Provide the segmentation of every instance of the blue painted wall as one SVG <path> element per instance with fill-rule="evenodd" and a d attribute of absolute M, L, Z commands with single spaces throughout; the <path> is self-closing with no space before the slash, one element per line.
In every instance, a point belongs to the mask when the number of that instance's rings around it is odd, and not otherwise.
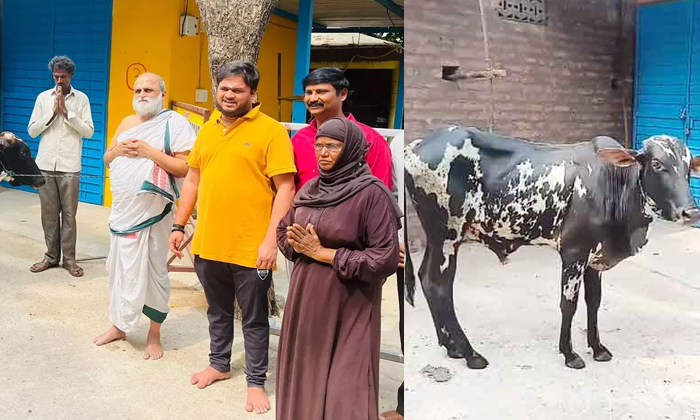
<path fill-rule="evenodd" d="M 696 0 L 694 4 L 693 17 L 694 26 L 692 30 L 691 59 L 690 74 L 689 103 L 688 112 L 689 118 L 688 125 L 689 131 L 688 144 L 694 156 L 700 156 L 700 0 Z M 700 177 L 691 177 L 691 188 L 696 199 L 700 205 Z"/>
<path fill-rule="evenodd" d="M 54 55 L 67 55 L 75 61 L 77 69 L 72 84 L 75 88 L 86 93 L 90 100 L 95 129 L 94 136 L 83 141 L 82 174 L 101 176 L 105 173 L 102 158 L 106 142 L 106 120 L 112 12 L 112 0 L 72 0 L 66 3 L 53 0 L 3 0 L 2 57 L 2 94 L 0 118 L 1 129 L 12 131 L 29 144 L 35 155 L 37 151 L 39 138 L 31 139 L 27 133 L 27 126 L 37 95 L 42 91 L 55 86 L 47 64 Z M 80 201 L 102 205 L 104 192 L 104 178 L 82 178 L 80 188 Z"/>
<path fill-rule="evenodd" d="M 643 140 L 655 134 L 667 134 L 675 136 L 685 141 L 695 157 L 700 155 L 700 0 L 685 0 L 638 7 L 637 18 L 637 48 L 634 137 L 635 147 L 640 148 Z M 696 199 L 700 205 L 700 178 L 692 177 L 691 188 Z"/>

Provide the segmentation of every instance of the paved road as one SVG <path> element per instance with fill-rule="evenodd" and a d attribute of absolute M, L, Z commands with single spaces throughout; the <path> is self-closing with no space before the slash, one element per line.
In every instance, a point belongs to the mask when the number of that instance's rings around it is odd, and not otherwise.
<path fill-rule="evenodd" d="M 87 275 L 77 280 L 60 268 L 37 274 L 30 273 L 28 268 L 41 257 L 45 249 L 40 224 L 38 195 L 0 188 L 0 364 L 0 419 L 64 420 L 225 419 L 274 419 L 274 412 L 261 416 L 245 413 L 246 388 L 242 362 L 243 344 L 240 324 L 236 323 L 233 351 L 233 378 L 200 391 L 189 384 L 190 375 L 208 365 L 209 342 L 206 315 L 206 300 L 194 274 L 172 273 L 171 311 L 163 329 L 164 359 L 144 362 L 141 358 L 146 342 L 147 320 L 141 319 L 141 329 L 127 341 L 119 341 L 97 349 L 90 341 L 109 326 L 107 276 L 103 260 L 82 263 Z M 101 257 L 108 252 L 107 208 L 80 203 L 78 214 L 79 223 L 78 244 L 79 258 Z M 391 278 L 386 284 L 382 316 L 383 348 L 400 351 L 397 326 L 398 318 L 395 280 Z M 396 405 L 396 390 L 403 377 L 403 365 L 384 361 L 380 365 L 380 408 L 385 411 Z M 274 392 L 278 338 L 273 336 L 271 340 L 271 365 L 266 388 L 270 394 Z M 283 284 L 284 272 L 275 276 Z"/>
<path fill-rule="evenodd" d="M 476 420 L 525 419 L 609 420 L 632 419 L 649 420 L 662 419 L 685 420 L 700 419 L 700 229 L 681 230 L 674 225 L 660 222 L 653 225 L 650 243 L 640 255 L 626 261 L 604 275 L 603 300 L 600 315 L 601 339 L 615 356 L 610 363 L 596 363 L 586 345 L 586 317 L 582 297 L 572 330 L 574 347 L 588 365 L 585 369 L 576 371 L 565 368 L 557 349 L 560 316 L 558 305 L 560 260 L 556 252 L 547 248 L 525 247 L 512 256 L 510 265 L 501 266 L 494 254 L 479 244 L 466 244 L 460 251 L 455 288 L 457 315 L 475 348 L 492 363 L 483 371 L 468 370 L 463 360 L 451 360 L 437 344 L 429 311 L 419 286 L 415 309 L 406 304 L 407 342 L 406 366 L 407 410 L 412 420 L 472 419 Z M 447 368 L 454 375 L 448 382 L 436 383 L 419 372 L 428 364 Z M 414 262 L 418 266 L 422 253 L 417 253 Z"/>

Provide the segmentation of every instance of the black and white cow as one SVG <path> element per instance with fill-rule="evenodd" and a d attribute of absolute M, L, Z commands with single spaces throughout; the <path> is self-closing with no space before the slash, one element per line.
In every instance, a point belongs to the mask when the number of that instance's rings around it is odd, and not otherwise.
<path fill-rule="evenodd" d="M 486 244 L 503 261 L 523 244 L 548 245 L 558 250 L 562 261 L 560 309 L 562 316 L 559 347 L 568 368 L 584 368 L 586 363 L 572 350 L 571 327 L 580 289 L 584 283 L 588 320 L 588 342 L 596 361 L 609 361 L 613 356 L 599 340 L 597 315 L 601 299 L 601 273 L 638 252 L 647 243 L 647 230 L 654 213 L 668 220 L 686 224 L 697 223 L 700 213 L 689 190 L 690 170 L 700 171 L 700 158 L 693 159 L 687 147 L 675 138 L 663 135 L 647 138 L 642 151 L 628 150 L 610 137 L 596 137 L 590 142 L 567 145 L 540 144 L 483 132 L 476 129 L 455 126 L 437 131 L 408 145 L 405 150 L 405 184 L 427 237 L 427 246 L 418 274 L 431 311 L 439 342 L 451 358 L 465 358 L 469 368 L 485 368 L 489 362 L 473 349 L 455 316 L 453 296 L 453 286 L 459 245 L 467 240 Z M 407 251 L 407 299 L 412 305 L 416 281 Z"/>
<path fill-rule="evenodd" d="M 27 144 L 10 132 L 2 132 L 0 135 L 0 181 L 7 181 L 14 186 L 20 186 L 24 185 L 39 188 L 45 184 L 45 180 L 40 170 L 32 157 L 31 150 Z M 17 176 L 17 174 L 28 175 L 32 176 Z"/>

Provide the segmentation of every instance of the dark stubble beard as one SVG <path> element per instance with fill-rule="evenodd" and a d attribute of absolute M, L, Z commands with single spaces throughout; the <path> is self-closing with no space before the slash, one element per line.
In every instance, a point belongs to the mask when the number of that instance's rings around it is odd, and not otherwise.
<path fill-rule="evenodd" d="M 223 115 L 229 118 L 239 118 L 245 116 L 252 108 L 252 101 L 250 101 L 244 105 L 240 106 L 237 110 L 229 111 L 224 110 L 220 102 L 218 100 L 216 103 L 216 107 L 221 113 Z"/>

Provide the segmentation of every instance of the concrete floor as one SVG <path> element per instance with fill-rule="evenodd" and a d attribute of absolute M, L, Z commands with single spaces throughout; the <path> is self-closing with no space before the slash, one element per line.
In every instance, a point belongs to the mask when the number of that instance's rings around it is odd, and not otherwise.
<path fill-rule="evenodd" d="M 214 419 L 274 419 L 274 395 L 277 337 L 271 337 L 271 363 L 267 386 L 273 408 L 270 413 L 260 416 L 244 412 L 246 390 L 242 359 L 243 343 L 240 325 L 236 324 L 232 366 L 233 378 L 201 390 L 189 384 L 190 375 L 208 365 L 209 342 L 205 299 L 195 274 L 172 273 L 171 313 L 163 327 L 164 358 L 157 361 L 141 360 L 147 334 L 147 320 L 142 317 L 140 330 L 127 339 L 98 348 L 91 343 L 93 337 L 109 328 L 107 275 L 103 258 L 81 263 L 86 273 L 83 278 L 73 278 L 63 269 L 54 269 L 38 274 L 30 273 L 29 266 L 41 259 L 45 249 L 40 221 L 38 195 L 0 188 L 0 306 L 3 310 L 0 319 L 0 417 L 9 420 L 32 419 L 70 420 L 177 419 L 209 418 Z M 108 208 L 81 203 L 78 212 L 78 259 L 107 256 L 109 236 L 107 226 Z M 398 312 L 395 277 L 386 282 L 382 312 L 382 349 L 400 351 L 398 331 Z M 380 410 L 394 409 L 396 402 L 396 389 L 403 379 L 403 364 L 382 361 L 380 368 Z M 275 274 L 276 292 L 283 295 L 288 287 L 281 256 L 277 265 L 282 269 Z"/>
<path fill-rule="evenodd" d="M 485 370 L 469 370 L 463 360 L 451 360 L 437 343 L 429 309 L 418 284 L 415 308 L 405 304 L 408 329 L 406 333 L 406 410 L 411 420 L 466 419 L 483 420 L 518 419 L 614 420 L 627 419 L 653 420 L 660 419 L 685 420 L 700 419 L 700 233 L 699 229 L 683 229 L 665 222 L 656 222 L 652 227 L 649 245 L 639 254 L 603 275 L 603 300 L 599 315 L 600 337 L 615 357 L 608 363 L 596 363 L 586 345 L 586 313 L 582 296 L 572 329 L 573 346 L 588 366 L 577 371 L 565 367 L 563 357 L 558 352 L 558 337 L 560 324 L 559 297 L 560 260 L 554 249 L 525 246 L 513 255 L 509 264 L 501 266 L 493 253 L 480 244 L 466 244 L 460 250 L 455 287 L 455 305 L 458 318 L 473 346 L 491 362 Z M 453 376 L 446 382 L 438 383 L 420 372 L 428 364 L 447 368 Z M 420 252 L 412 255 L 417 268 L 422 256 Z"/>

